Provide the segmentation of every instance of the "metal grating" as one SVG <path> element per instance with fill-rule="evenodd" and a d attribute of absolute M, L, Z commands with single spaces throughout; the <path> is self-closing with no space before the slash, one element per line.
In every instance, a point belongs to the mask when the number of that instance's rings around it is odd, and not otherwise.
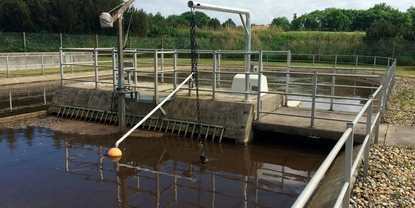
<path fill-rule="evenodd" d="M 77 119 L 77 120 L 94 122 L 103 123 L 114 125 L 118 124 L 118 113 L 116 112 L 93 109 L 78 107 L 73 106 L 61 105 L 57 114 L 58 118 L 59 117 L 70 119 Z M 149 117 L 141 126 L 142 129 L 150 130 L 181 135 L 188 137 L 193 137 L 198 134 L 197 130 L 198 124 L 195 122 L 185 121 L 170 119 L 164 119 L 156 117 Z M 211 139 L 213 142 L 217 137 L 219 142 L 221 142 L 225 131 L 225 127 L 217 125 L 207 124 L 201 123 L 201 136 L 204 136 L 205 140 Z M 133 126 L 142 120 L 145 116 L 130 114 L 126 114 L 126 125 Z"/>

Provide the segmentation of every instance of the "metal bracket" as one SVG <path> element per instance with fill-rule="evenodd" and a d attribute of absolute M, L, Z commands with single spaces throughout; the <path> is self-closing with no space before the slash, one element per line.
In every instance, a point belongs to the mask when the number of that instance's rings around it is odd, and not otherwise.
<path fill-rule="evenodd" d="M 162 112 L 164 116 L 167 116 L 167 112 L 162 108 L 164 107 L 161 107 L 159 108 L 161 112 Z"/>

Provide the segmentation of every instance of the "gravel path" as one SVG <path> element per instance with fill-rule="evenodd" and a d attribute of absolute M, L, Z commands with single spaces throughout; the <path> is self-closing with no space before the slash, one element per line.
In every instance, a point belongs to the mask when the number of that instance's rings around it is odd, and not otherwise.
<path fill-rule="evenodd" d="M 351 207 L 415 207 L 415 147 L 383 146 L 385 145 L 371 145 L 369 168 L 367 177 L 363 177 L 362 168 L 359 167 L 358 174 L 352 195 L 352 203 Z M 395 84 L 390 96 L 388 103 L 388 109 L 385 117 L 386 123 L 395 124 L 406 126 L 414 126 L 415 120 L 415 79 L 408 78 L 396 77 Z"/>

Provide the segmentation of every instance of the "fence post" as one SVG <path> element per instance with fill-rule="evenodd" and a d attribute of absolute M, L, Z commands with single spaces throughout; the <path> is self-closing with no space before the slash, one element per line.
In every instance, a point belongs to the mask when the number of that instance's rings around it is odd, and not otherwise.
<path fill-rule="evenodd" d="M 334 65 L 335 69 L 337 65 L 337 61 L 338 57 L 339 56 L 335 55 L 335 61 Z"/>
<path fill-rule="evenodd" d="M 312 67 L 314 67 L 315 61 L 315 54 L 313 54 L 312 59 Z"/>
<path fill-rule="evenodd" d="M 95 37 L 96 41 L 96 48 L 100 47 L 98 45 L 98 35 L 96 33 Z"/>
<path fill-rule="evenodd" d="M 309 127 L 313 128 L 314 126 L 315 107 L 316 101 L 317 84 L 317 71 L 315 71 L 313 75 L 313 79 L 312 96 L 312 101 L 311 118 L 311 122 Z"/>
<path fill-rule="evenodd" d="M 287 52 L 287 58 L 286 73 L 287 71 L 286 76 L 286 82 L 285 93 L 288 94 L 289 92 L 289 81 L 290 77 L 289 72 L 290 72 L 291 56 L 291 52 L 289 49 Z M 288 106 L 288 100 L 287 95 L 284 95 L 285 99 L 284 97 L 285 102 L 284 106 Z"/>
<path fill-rule="evenodd" d="M 336 69 L 337 68 L 333 67 L 332 72 L 333 75 L 332 76 L 331 94 L 332 98 L 331 96 L 330 103 L 330 109 L 328 110 L 333 111 L 333 106 L 334 98 L 333 98 L 335 94 L 335 86 L 336 78 L 334 74 L 336 74 Z"/>
<path fill-rule="evenodd" d="M 259 66 L 258 67 L 258 78 L 257 99 L 257 109 L 256 120 L 259 121 L 260 119 L 260 113 L 261 107 L 260 102 L 261 104 L 261 94 L 262 88 L 261 90 L 262 81 L 263 63 L 262 61 L 263 57 L 263 52 L 261 51 L 259 51 L 259 56 L 258 61 Z"/>
<path fill-rule="evenodd" d="M 173 62 L 173 88 L 176 89 L 177 85 L 176 87 L 177 83 L 177 69 L 178 55 L 177 50 L 174 51 Z"/>
<path fill-rule="evenodd" d="M 59 52 L 60 67 L 61 81 L 61 85 L 64 85 L 64 79 L 63 81 L 64 76 L 63 63 L 63 52 L 62 47 L 60 47 Z"/>
<path fill-rule="evenodd" d="M 117 88 L 116 86 L 117 86 L 116 80 L 117 78 L 116 73 L 117 69 L 116 64 L 117 58 L 116 54 L 117 55 L 116 51 L 117 52 L 115 48 L 112 48 L 112 64 L 113 80 L 113 88 L 114 92 Z"/>
<path fill-rule="evenodd" d="M 212 100 L 215 100 L 216 85 L 217 79 L 216 67 L 217 63 L 216 64 L 217 60 L 217 56 L 216 51 L 213 51 L 213 73 L 212 90 Z"/>
<path fill-rule="evenodd" d="M 376 124 L 375 136 L 374 143 L 377 144 L 378 144 L 379 131 L 380 123 L 382 119 L 382 110 L 383 106 L 382 105 L 383 94 L 383 90 L 382 88 L 379 92 L 378 98 L 377 101 L 377 114 L 378 114 L 381 116 L 377 119 Z M 382 87 L 383 89 L 383 75 L 381 75 L 380 80 L 380 84 Z"/>
<path fill-rule="evenodd" d="M 159 104 L 158 101 L 158 52 L 156 49 L 154 52 L 154 98 L 153 98 L 154 100 L 157 105 Z"/>
<path fill-rule="evenodd" d="M 161 82 L 164 83 L 164 51 L 162 47 L 161 50 Z"/>
<path fill-rule="evenodd" d="M 352 130 L 346 142 L 345 157 L 344 162 L 344 183 L 348 183 L 349 184 L 344 197 L 343 200 L 343 207 L 349 207 L 350 201 L 350 195 L 351 189 L 350 191 L 351 178 L 351 174 L 353 150 L 354 130 L 354 124 L 350 121 L 347 125 L 346 129 L 347 129 L 351 128 Z"/>
<path fill-rule="evenodd" d="M 135 86 L 139 85 L 138 84 L 137 71 L 138 67 L 137 62 L 138 62 L 137 55 L 137 49 L 134 49 L 133 62 L 134 72 L 133 70 L 134 82 L 134 86 Z M 137 88 L 135 87 L 134 90 L 135 91 L 137 91 Z"/>
<path fill-rule="evenodd" d="M 371 137 L 370 139 L 371 131 L 372 115 L 374 98 L 373 95 L 369 95 L 369 100 L 371 103 L 368 108 L 367 111 L 366 131 L 366 136 L 368 136 L 368 141 L 365 147 L 364 162 L 364 176 L 367 176 L 368 172 L 369 157 L 370 145 Z"/>
<path fill-rule="evenodd" d="M 9 60 L 9 57 L 7 54 L 6 59 L 6 64 L 7 74 L 7 78 L 11 77 L 10 76 Z"/>
<path fill-rule="evenodd" d="M 221 58 L 220 49 L 218 50 L 219 54 L 217 54 L 218 58 L 217 59 L 217 71 L 219 72 L 217 76 L 217 86 L 220 87 L 221 87 L 221 73 L 220 75 L 221 67 Z"/>
<path fill-rule="evenodd" d="M 46 74 L 43 72 L 45 71 L 44 62 L 44 55 L 41 55 L 41 61 L 42 75 Z"/>
<path fill-rule="evenodd" d="M 24 52 L 26 52 L 26 36 L 24 31 L 23 33 L 23 40 Z"/>
<path fill-rule="evenodd" d="M 94 48 L 94 63 L 95 79 L 95 89 L 98 89 L 98 52 L 96 48 Z"/>
<path fill-rule="evenodd" d="M 383 97 L 385 93 L 385 76 L 383 75 L 382 74 L 380 80 L 380 84 L 381 84 L 383 89 L 380 92 L 380 94 L 378 100 L 378 105 L 380 105 L 381 115 L 381 119 L 380 117 L 381 123 L 384 123 L 384 119 L 385 109 L 384 109 L 385 107 L 383 101 Z"/>
<path fill-rule="evenodd" d="M 360 56 L 356 55 L 355 66 L 356 69 L 358 66 L 358 57 Z"/>
<path fill-rule="evenodd" d="M 61 32 L 60 34 L 60 46 L 62 49 L 63 45 L 63 36 Z"/>

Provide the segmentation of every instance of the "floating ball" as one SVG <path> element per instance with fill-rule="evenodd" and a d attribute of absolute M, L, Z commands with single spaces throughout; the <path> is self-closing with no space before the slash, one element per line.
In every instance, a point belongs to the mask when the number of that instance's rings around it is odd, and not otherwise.
<path fill-rule="evenodd" d="M 121 157 L 122 155 L 122 153 L 120 149 L 116 147 L 111 148 L 108 152 L 108 156 L 111 157 Z"/>

